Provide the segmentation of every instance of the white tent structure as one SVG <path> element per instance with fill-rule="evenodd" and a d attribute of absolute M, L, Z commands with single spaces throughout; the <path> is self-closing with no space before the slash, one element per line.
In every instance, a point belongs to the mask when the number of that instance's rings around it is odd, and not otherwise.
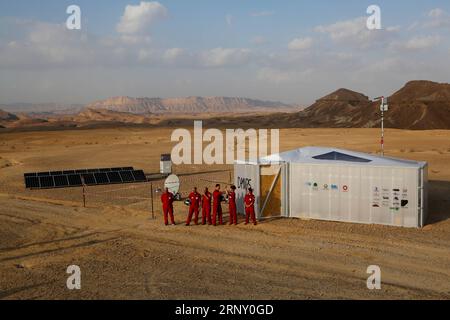
<path fill-rule="evenodd" d="M 378 224 L 408 227 L 423 227 L 426 219 L 427 211 L 427 163 L 379 156 L 335 148 L 313 147 L 306 147 L 270 156 L 253 161 L 235 161 L 235 182 L 237 189 L 238 209 L 240 213 L 244 213 L 243 198 L 248 187 L 252 186 L 257 200 L 256 207 L 258 218 L 281 217 L 289 217 L 371 224 Z"/>

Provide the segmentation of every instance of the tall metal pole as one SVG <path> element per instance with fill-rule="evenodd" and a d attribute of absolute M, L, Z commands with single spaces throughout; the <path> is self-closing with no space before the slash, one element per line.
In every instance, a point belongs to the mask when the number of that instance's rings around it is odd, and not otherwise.
<path fill-rule="evenodd" d="M 153 186 L 151 182 L 151 205 L 152 219 L 155 219 L 154 210 L 153 192 Z"/>
<path fill-rule="evenodd" d="M 379 101 L 381 100 L 380 110 L 381 114 L 381 142 L 380 140 L 381 148 L 381 153 L 384 158 L 385 151 L 384 153 L 384 135 L 385 137 L 384 128 L 384 112 L 387 111 L 388 111 L 388 107 L 387 98 L 383 97 L 379 97 L 374 99 L 375 101 Z"/>
<path fill-rule="evenodd" d="M 384 156 L 384 98 L 383 100 L 381 110 L 381 151 L 383 158 Z"/>

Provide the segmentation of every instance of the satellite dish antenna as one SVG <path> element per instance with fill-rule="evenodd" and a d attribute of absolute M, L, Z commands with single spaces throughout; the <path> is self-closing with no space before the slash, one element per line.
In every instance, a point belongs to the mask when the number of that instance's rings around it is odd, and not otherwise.
<path fill-rule="evenodd" d="M 168 188 L 170 192 L 176 195 L 178 194 L 180 186 L 180 181 L 177 175 L 172 174 L 167 177 L 164 184 L 165 188 Z"/>

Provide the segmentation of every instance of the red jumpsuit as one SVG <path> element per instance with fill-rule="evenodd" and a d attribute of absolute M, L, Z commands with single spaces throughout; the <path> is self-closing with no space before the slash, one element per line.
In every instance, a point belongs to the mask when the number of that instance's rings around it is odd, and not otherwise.
<path fill-rule="evenodd" d="M 234 224 L 237 225 L 238 221 L 237 222 L 237 217 L 236 198 L 236 193 L 233 191 L 228 193 L 229 207 L 230 222 L 229 223 L 230 225 Z"/>
<path fill-rule="evenodd" d="M 250 223 L 249 222 L 249 221 L 250 216 L 254 225 L 256 225 L 257 224 L 255 214 L 254 203 L 255 205 L 255 196 L 252 194 L 247 194 L 244 199 L 246 216 L 246 224 Z"/>
<path fill-rule="evenodd" d="M 197 192 L 191 192 L 189 195 L 190 203 L 189 210 L 189 214 L 186 223 L 186 225 L 190 225 L 190 223 L 192 219 L 193 214 L 195 213 L 194 221 L 196 225 L 198 222 L 199 211 L 201 200 L 201 195 Z"/>
<path fill-rule="evenodd" d="M 205 225 L 207 221 L 210 226 L 212 224 L 211 217 L 211 199 L 212 195 L 210 192 L 206 192 L 202 197 L 202 224 Z"/>
<path fill-rule="evenodd" d="M 216 190 L 213 193 L 213 209 L 212 224 L 215 225 L 216 225 L 216 220 L 218 215 L 220 225 L 223 225 L 222 209 L 221 204 L 222 198 L 222 194 L 220 191 Z"/>
<path fill-rule="evenodd" d="M 170 215 L 171 223 L 175 224 L 173 212 L 173 205 L 174 197 L 172 193 L 170 192 L 165 192 L 161 195 L 161 199 L 163 207 L 164 219 L 165 225 L 168 225 L 168 215 Z"/>

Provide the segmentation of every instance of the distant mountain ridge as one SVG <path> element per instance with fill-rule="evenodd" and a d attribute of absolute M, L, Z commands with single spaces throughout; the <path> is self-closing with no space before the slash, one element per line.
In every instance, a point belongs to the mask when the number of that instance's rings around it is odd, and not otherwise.
<path fill-rule="evenodd" d="M 49 126 L 64 128 L 129 125 L 174 126 L 191 126 L 194 119 L 202 119 L 205 126 L 223 128 L 342 128 L 372 128 L 380 126 L 380 102 L 370 100 L 366 95 L 347 89 L 341 88 L 319 99 L 309 107 L 301 111 L 285 104 L 243 98 L 197 97 L 169 99 L 117 97 L 92 103 L 75 115 L 51 117 L 44 119 L 22 114 L 16 115 L 0 110 L 0 126 L 8 128 L 16 128 L 37 126 L 44 127 Z M 385 127 L 390 128 L 417 130 L 444 129 L 450 130 L 450 84 L 427 81 L 410 81 L 388 98 L 390 108 L 385 114 Z M 283 111 L 287 105 L 289 112 Z"/>
<path fill-rule="evenodd" d="M 245 98 L 231 97 L 198 97 L 176 98 L 142 98 L 120 97 L 116 97 L 94 102 L 85 106 L 88 109 L 104 109 L 119 112 L 125 112 L 144 115 L 148 114 L 177 113 L 204 113 L 247 112 L 253 110 L 259 111 L 280 108 L 293 108 L 293 106 L 281 102 L 265 101 Z"/>
<path fill-rule="evenodd" d="M 43 114 L 50 114 L 48 113 L 57 114 L 74 114 L 80 112 L 84 106 L 80 104 L 70 104 L 48 103 L 15 103 L 11 104 L 0 104 L 0 109 L 13 113 Z"/>

